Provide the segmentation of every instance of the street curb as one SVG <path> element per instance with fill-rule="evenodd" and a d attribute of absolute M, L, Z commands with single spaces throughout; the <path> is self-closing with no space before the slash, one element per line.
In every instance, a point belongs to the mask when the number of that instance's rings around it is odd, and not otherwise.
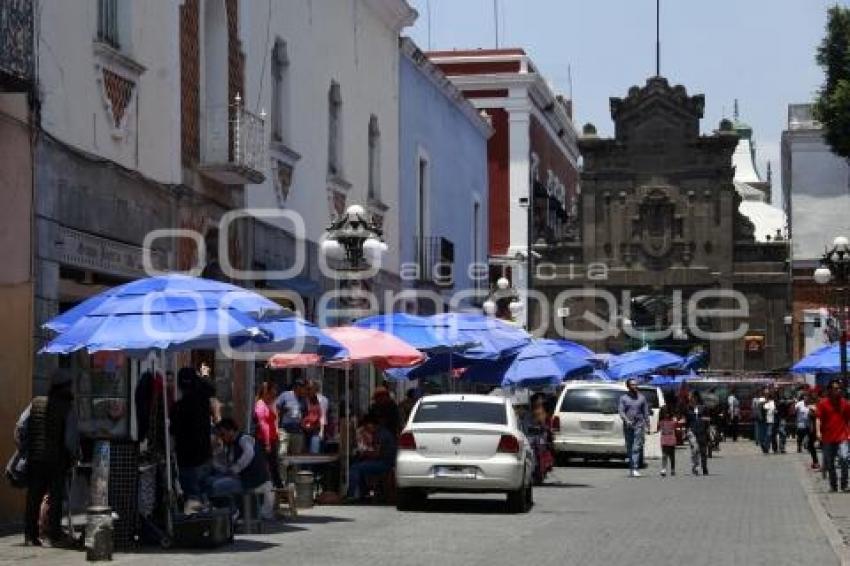
<path fill-rule="evenodd" d="M 811 509 L 821 529 L 824 533 L 841 566 L 850 566 L 850 549 L 844 542 L 844 538 L 830 518 L 826 510 L 821 502 L 818 494 L 812 490 L 808 475 L 808 471 L 802 461 L 798 460 L 796 464 L 797 471 L 805 494 Z"/>

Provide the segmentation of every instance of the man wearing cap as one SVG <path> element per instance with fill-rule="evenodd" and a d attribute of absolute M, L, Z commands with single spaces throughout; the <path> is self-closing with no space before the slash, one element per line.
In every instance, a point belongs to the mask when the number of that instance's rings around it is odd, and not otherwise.
<path fill-rule="evenodd" d="M 49 494 L 48 537 L 53 544 L 62 542 L 61 517 L 66 473 L 72 464 L 78 451 L 78 434 L 76 416 L 73 406 L 72 375 L 66 370 L 59 369 L 52 375 L 49 395 L 35 397 L 19 419 L 19 426 L 26 429 L 28 466 L 28 483 L 25 522 L 25 544 L 37 546 L 42 545 L 39 535 L 39 515 L 44 494 Z"/>

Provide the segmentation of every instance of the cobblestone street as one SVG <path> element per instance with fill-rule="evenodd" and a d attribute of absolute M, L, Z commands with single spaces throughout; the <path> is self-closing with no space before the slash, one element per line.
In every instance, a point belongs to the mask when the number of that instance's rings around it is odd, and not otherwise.
<path fill-rule="evenodd" d="M 220 564 L 265 564 L 281 562 L 309 566 L 396 564 L 463 565 L 519 564 L 596 566 L 650 564 L 657 566 L 687 564 L 694 566 L 714 564 L 788 566 L 807 564 L 822 566 L 840 564 L 807 499 L 807 490 L 823 488 L 802 475 L 802 459 L 795 454 L 765 457 L 746 441 L 735 445 L 726 444 L 720 456 L 710 461 L 710 477 L 691 477 L 685 451 L 679 450 L 679 476 L 665 479 L 658 478 L 658 462 L 653 462 L 642 479 L 628 479 L 620 466 L 595 467 L 580 465 L 557 469 L 545 486 L 535 491 L 536 506 L 527 516 L 506 515 L 501 501 L 485 498 L 454 500 L 438 497 L 422 512 L 401 514 L 391 507 L 317 507 L 276 526 L 273 533 L 238 537 L 236 545 L 212 552 L 189 551 L 115 556 L 118 564 Z M 83 564 L 85 555 L 47 549 L 23 548 L 18 535 L 0 540 L 0 563 Z M 832 497 L 837 506 L 845 496 Z"/>

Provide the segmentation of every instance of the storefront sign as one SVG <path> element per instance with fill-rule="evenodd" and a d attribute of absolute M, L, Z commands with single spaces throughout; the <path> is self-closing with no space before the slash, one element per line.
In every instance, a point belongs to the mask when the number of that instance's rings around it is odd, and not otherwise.
<path fill-rule="evenodd" d="M 146 275 L 143 265 L 143 248 L 88 234 L 65 227 L 58 227 L 55 242 L 56 258 L 60 263 L 92 271 L 127 277 L 140 277 Z M 155 249 L 151 254 L 155 266 L 159 269 L 165 269 L 167 265 L 165 254 Z"/>

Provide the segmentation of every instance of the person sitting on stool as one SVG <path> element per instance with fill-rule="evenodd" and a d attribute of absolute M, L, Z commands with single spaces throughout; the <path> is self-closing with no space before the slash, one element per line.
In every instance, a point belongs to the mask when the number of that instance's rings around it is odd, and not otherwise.
<path fill-rule="evenodd" d="M 372 477 L 378 477 L 382 476 L 392 469 L 395 465 L 397 450 L 397 442 L 395 434 L 390 431 L 385 420 L 370 414 L 364 417 L 364 427 L 376 440 L 377 447 L 372 451 L 360 454 L 361 459 L 352 465 L 349 472 L 348 499 L 358 501 L 364 498 L 366 480 Z"/>
<path fill-rule="evenodd" d="M 212 479 L 211 496 L 216 497 L 232 496 L 248 492 L 263 495 L 263 500 L 260 515 L 262 519 L 270 520 L 274 518 L 275 499 L 268 466 L 263 450 L 255 448 L 255 442 L 252 437 L 241 432 L 233 419 L 224 418 L 216 426 L 216 431 L 224 446 L 225 452 L 224 467 L 216 470 L 224 474 Z"/>

